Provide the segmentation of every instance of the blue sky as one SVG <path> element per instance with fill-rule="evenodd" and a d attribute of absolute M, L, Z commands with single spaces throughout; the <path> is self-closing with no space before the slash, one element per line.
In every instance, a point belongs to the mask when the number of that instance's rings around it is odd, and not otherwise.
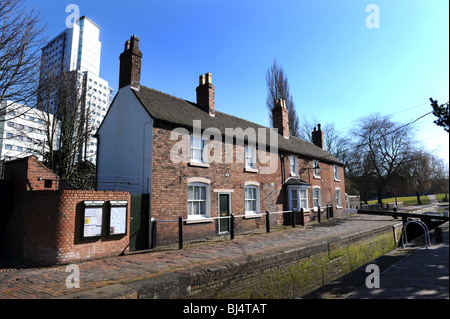
<path fill-rule="evenodd" d="M 357 119 L 375 112 L 391 116 L 394 121 L 407 123 L 431 111 L 429 98 L 439 99 L 441 103 L 449 101 L 449 0 L 391 0 L 267 1 L 204 0 L 176 1 L 121 1 L 117 0 L 99 1 L 72 0 L 68 1 L 40 0 L 26 0 L 26 4 L 41 10 L 43 20 L 48 23 L 47 35 L 52 38 L 65 29 L 66 6 L 71 3 L 79 5 L 81 15 L 85 15 L 99 25 L 102 45 L 101 76 L 117 91 L 119 67 L 118 57 L 123 50 L 124 42 L 134 34 L 140 37 L 140 47 L 143 54 L 141 84 L 192 101 L 196 99 L 195 91 L 200 74 L 211 72 L 216 90 L 216 109 L 267 126 L 269 122 L 265 104 L 266 98 L 265 73 L 275 58 L 286 72 L 299 117 L 326 123 L 332 122 L 344 133 L 354 126 Z M 434 115 L 428 115 L 416 123 L 418 141 L 448 162 L 449 134 L 434 124 Z M 365 10 L 370 3 L 379 7 L 380 28 L 366 28 L 366 18 L 372 13 Z"/>

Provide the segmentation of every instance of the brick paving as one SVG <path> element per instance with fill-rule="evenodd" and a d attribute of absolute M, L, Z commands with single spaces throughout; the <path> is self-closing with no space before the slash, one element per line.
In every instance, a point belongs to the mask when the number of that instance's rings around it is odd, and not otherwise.
<path fill-rule="evenodd" d="M 199 265 L 207 265 L 226 260 L 231 261 L 238 256 L 249 256 L 283 247 L 290 248 L 311 244 L 327 238 L 349 235 L 381 226 L 398 223 L 389 217 L 371 216 L 352 216 L 342 219 L 335 219 L 317 224 L 308 224 L 307 226 L 264 234 L 255 235 L 238 238 L 232 241 L 205 244 L 182 250 L 163 250 L 90 261 L 78 264 L 80 271 L 80 288 L 67 289 L 66 284 L 66 279 L 71 273 L 66 271 L 66 266 L 59 266 L 44 268 L 17 269 L 13 268 L 5 269 L 0 267 L 0 299 L 47 299 L 116 284 L 131 282 L 160 275 L 167 272 L 194 269 Z"/>

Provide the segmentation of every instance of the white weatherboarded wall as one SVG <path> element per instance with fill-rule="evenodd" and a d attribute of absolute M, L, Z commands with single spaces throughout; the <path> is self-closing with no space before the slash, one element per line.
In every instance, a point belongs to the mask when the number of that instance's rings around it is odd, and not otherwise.
<path fill-rule="evenodd" d="M 120 89 L 105 118 L 98 132 L 97 190 L 109 190 L 128 191 L 131 193 L 151 193 L 151 187 L 152 155 L 152 142 L 153 120 L 136 97 L 129 86 Z"/>

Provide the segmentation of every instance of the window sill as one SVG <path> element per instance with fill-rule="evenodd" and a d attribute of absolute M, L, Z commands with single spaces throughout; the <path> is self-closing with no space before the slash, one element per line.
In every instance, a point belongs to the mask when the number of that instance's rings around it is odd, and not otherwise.
<path fill-rule="evenodd" d="M 189 165 L 189 166 L 193 166 L 200 167 L 209 168 L 209 163 L 198 162 L 196 161 L 190 160 Z"/>
<path fill-rule="evenodd" d="M 291 172 L 290 175 L 292 177 L 296 177 L 299 176 L 295 173 Z"/>
<path fill-rule="evenodd" d="M 258 169 L 250 168 L 245 167 L 244 171 L 247 172 L 254 173 L 258 173 Z"/>
<path fill-rule="evenodd" d="M 340 182 L 340 179 L 336 179 L 335 177 L 334 181 L 336 182 Z"/>
<path fill-rule="evenodd" d="M 264 214 L 256 213 L 245 213 L 244 219 L 248 219 L 261 218 L 263 215 Z"/>
<path fill-rule="evenodd" d="M 315 176 L 314 174 L 313 178 L 316 179 L 321 179 L 321 177 L 319 176 Z"/>
<path fill-rule="evenodd" d="M 209 223 L 213 221 L 213 219 L 208 217 L 197 217 L 199 218 L 194 218 L 185 220 L 185 224 L 196 224 L 205 223 Z"/>

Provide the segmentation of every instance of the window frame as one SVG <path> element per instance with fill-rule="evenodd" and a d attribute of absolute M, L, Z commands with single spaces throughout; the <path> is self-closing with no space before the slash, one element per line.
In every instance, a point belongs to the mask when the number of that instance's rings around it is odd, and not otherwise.
<path fill-rule="evenodd" d="M 249 184 L 244 186 L 244 214 L 247 215 L 260 215 L 260 187 L 256 185 L 252 184 Z M 247 189 L 251 189 L 254 190 L 254 196 L 255 198 L 248 199 L 247 196 Z M 247 210 L 247 202 L 250 201 L 254 202 L 254 206 L 255 210 Z"/>
<path fill-rule="evenodd" d="M 339 170 L 339 166 L 335 164 L 334 165 L 334 180 L 336 181 L 340 181 Z"/>
<path fill-rule="evenodd" d="M 293 209 L 300 210 L 302 207 L 304 211 L 309 210 L 309 206 L 308 193 L 309 186 L 288 186 L 288 200 L 289 208 L 291 211 Z M 292 202 L 293 198 L 292 194 L 293 190 L 296 194 L 296 198 L 298 207 L 293 207 Z"/>
<path fill-rule="evenodd" d="M 244 149 L 244 155 L 245 169 L 248 171 L 257 171 L 257 152 L 255 147 L 248 145 L 246 145 Z M 251 156 L 248 156 L 248 154 L 251 149 Z M 251 161 L 247 160 L 250 159 Z"/>
<path fill-rule="evenodd" d="M 293 176 L 298 176 L 298 157 L 294 155 L 290 155 L 290 175 Z M 294 160 L 294 164 L 293 162 Z"/>
<path fill-rule="evenodd" d="M 199 220 L 206 219 L 210 218 L 210 185 L 206 183 L 200 182 L 190 182 L 187 186 L 187 219 L 190 220 Z M 195 192 L 195 187 L 198 187 L 205 188 L 205 199 L 190 199 L 189 196 L 189 190 L 190 186 L 194 188 L 194 194 Z M 192 202 L 205 202 L 205 211 L 204 213 L 200 212 L 200 214 L 193 214 L 191 213 L 190 204 Z M 200 190 L 200 194 L 202 193 Z"/>
<path fill-rule="evenodd" d="M 312 202 L 313 208 L 317 207 L 321 207 L 321 188 L 318 186 L 314 186 L 312 190 Z M 315 205 L 315 201 L 317 201 L 317 205 Z M 316 191 L 318 196 L 316 198 Z"/>
<path fill-rule="evenodd" d="M 342 202 L 340 188 L 336 188 L 335 191 L 336 208 L 342 208 Z"/>
<path fill-rule="evenodd" d="M 320 174 L 321 172 L 320 168 L 315 168 L 320 166 L 318 160 L 313 160 L 313 178 L 319 179 L 321 178 Z"/>
<path fill-rule="evenodd" d="M 206 152 L 204 152 L 207 141 L 200 136 L 196 136 L 192 134 L 190 140 L 190 163 L 195 165 L 196 164 L 208 164 L 207 161 L 207 156 Z M 200 160 L 195 158 L 194 157 L 194 151 L 197 151 L 196 152 L 200 151 L 200 156 L 201 156 Z M 199 140 L 200 140 L 200 148 L 196 146 L 195 147 L 194 139 Z"/>

